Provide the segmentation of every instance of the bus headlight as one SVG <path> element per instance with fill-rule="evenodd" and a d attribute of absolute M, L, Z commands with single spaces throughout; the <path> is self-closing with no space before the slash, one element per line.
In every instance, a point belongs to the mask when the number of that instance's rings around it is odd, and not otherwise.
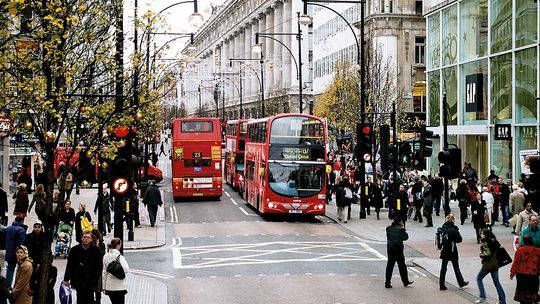
<path fill-rule="evenodd" d="M 324 207 L 324 205 L 323 204 L 320 204 L 319 203 L 318 208 L 322 210 Z"/>
<path fill-rule="evenodd" d="M 268 204 L 269 209 L 270 208 L 274 208 L 276 205 L 274 203 L 270 202 Z"/>

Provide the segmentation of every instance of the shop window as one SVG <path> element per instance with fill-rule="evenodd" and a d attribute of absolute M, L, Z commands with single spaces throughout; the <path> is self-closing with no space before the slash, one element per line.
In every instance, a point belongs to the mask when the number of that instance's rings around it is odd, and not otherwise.
<path fill-rule="evenodd" d="M 425 64 L 425 37 L 415 37 L 415 64 Z"/>

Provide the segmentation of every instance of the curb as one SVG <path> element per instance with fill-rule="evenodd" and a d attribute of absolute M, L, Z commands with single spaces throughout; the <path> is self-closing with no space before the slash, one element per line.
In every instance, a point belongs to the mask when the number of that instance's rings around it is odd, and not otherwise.
<path fill-rule="evenodd" d="M 154 245 L 146 246 L 133 246 L 129 247 L 125 246 L 124 249 L 124 250 L 128 251 L 133 250 L 153 249 L 165 246 L 166 244 L 166 242 L 165 242 Z"/>

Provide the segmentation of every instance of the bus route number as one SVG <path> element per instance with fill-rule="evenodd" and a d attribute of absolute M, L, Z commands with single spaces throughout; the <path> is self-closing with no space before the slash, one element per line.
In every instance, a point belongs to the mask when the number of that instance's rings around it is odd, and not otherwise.
<path fill-rule="evenodd" d="M 193 158 L 201 158 L 202 156 L 202 152 L 193 152 Z"/>

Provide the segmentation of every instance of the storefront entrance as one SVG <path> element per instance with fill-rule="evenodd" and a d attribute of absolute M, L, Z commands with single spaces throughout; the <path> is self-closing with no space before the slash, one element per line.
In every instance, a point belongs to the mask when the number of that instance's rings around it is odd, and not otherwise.
<path fill-rule="evenodd" d="M 483 183 L 489 174 L 488 151 L 488 135 L 464 135 L 464 141 L 462 147 L 462 162 L 472 163 L 472 167 L 477 171 L 478 177 Z"/>

